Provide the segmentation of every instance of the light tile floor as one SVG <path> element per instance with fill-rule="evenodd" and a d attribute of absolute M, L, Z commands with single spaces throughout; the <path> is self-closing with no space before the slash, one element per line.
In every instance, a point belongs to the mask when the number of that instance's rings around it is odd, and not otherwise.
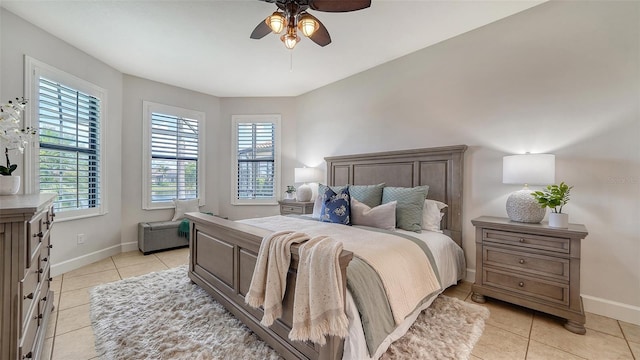
<path fill-rule="evenodd" d="M 485 360 L 596 359 L 600 360 L 619 359 L 640 359 L 640 326 L 593 314 L 587 313 L 587 335 L 578 335 L 568 332 L 562 325 L 562 319 L 496 300 L 489 299 L 484 305 L 490 309 L 491 315 L 485 326 L 485 331 L 473 350 L 471 358 Z M 96 285 L 162 270 L 188 263 L 188 249 L 184 248 L 145 256 L 138 252 L 123 253 L 56 277 L 51 284 L 56 295 L 54 312 L 46 336 L 43 360 L 87 360 L 97 358 L 94 346 L 94 337 L 89 318 L 89 290 Z M 463 282 L 446 290 L 445 294 L 470 302 L 471 283 Z"/>

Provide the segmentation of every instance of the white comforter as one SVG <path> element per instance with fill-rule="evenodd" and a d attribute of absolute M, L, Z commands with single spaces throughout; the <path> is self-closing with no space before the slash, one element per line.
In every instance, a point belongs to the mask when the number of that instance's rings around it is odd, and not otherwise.
<path fill-rule="evenodd" d="M 347 289 L 346 306 L 346 313 L 349 320 L 349 334 L 344 343 L 343 359 L 363 360 L 367 359 L 378 359 L 387 349 L 392 342 L 403 336 L 414 322 L 422 310 L 430 306 L 435 297 L 425 303 L 409 315 L 405 319 L 380 345 L 373 356 L 369 355 L 362 325 L 355 303 L 349 291 Z M 461 248 L 450 238 L 443 234 L 424 230 L 421 234 L 400 230 L 395 231 L 413 236 L 425 242 L 433 254 L 444 289 L 454 284 L 465 276 L 466 268 L 464 254 Z M 238 221 L 252 225 L 252 219 Z"/>

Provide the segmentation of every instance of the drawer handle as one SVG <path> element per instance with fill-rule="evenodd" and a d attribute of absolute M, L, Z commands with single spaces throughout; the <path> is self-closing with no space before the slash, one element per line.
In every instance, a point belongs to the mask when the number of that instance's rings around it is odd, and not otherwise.
<path fill-rule="evenodd" d="M 33 356 L 32 352 L 30 352 L 28 353 L 21 358 L 23 359 L 31 359 Z"/>
<path fill-rule="evenodd" d="M 43 318 L 43 314 L 40 314 L 36 316 L 35 315 L 33 319 L 36 320 L 41 319 Z"/>
<path fill-rule="evenodd" d="M 518 285 L 520 287 L 524 287 L 524 282 L 519 282 Z"/>
<path fill-rule="evenodd" d="M 50 249 L 53 248 L 53 245 L 51 244 L 46 247 Z"/>
<path fill-rule="evenodd" d="M 519 264 L 524 264 L 525 262 L 525 260 L 524 259 L 520 259 L 519 262 Z"/>
<path fill-rule="evenodd" d="M 46 296 L 42 298 L 41 301 L 46 302 L 47 301 L 47 297 Z"/>
<path fill-rule="evenodd" d="M 46 257 L 41 260 L 43 262 L 47 262 L 48 260 L 48 258 Z"/>
<path fill-rule="evenodd" d="M 525 239 L 524 238 L 520 238 L 519 241 L 520 243 L 524 243 L 525 241 Z"/>
<path fill-rule="evenodd" d="M 50 225 L 52 222 L 48 220 L 44 223 L 47 225 Z"/>
<path fill-rule="evenodd" d="M 42 238 L 43 236 L 43 232 L 40 231 L 40 232 L 36 234 L 35 233 L 33 237 L 37 237 Z"/>
<path fill-rule="evenodd" d="M 50 277 L 46 280 L 50 282 L 54 280 L 52 279 L 54 278 Z"/>
<path fill-rule="evenodd" d="M 38 268 L 38 273 L 42 274 L 44 271 L 44 269 L 40 268 L 39 270 Z"/>
<path fill-rule="evenodd" d="M 33 299 L 34 295 L 34 293 L 31 293 L 25 296 L 23 296 L 23 298 L 24 300 L 29 299 Z"/>

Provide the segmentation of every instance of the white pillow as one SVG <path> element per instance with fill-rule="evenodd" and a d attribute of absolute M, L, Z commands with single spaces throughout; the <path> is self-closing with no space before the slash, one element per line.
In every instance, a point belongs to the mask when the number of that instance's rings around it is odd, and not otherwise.
<path fill-rule="evenodd" d="M 354 225 L 361 225 L 368 226 L 390 230 L 394 230 L 396 223 L 396 209 L 397 201 L 394 201 L 371 208 L 365 204 L 358 201 L 351 197 L 350 204 L 350 211 L 351 223 Z"/>
<path fill-rule="evenodd" d="M 175 212 L 172 221 L 177 221 L 185 218 L 185 213 L 190 212 L 199 212 L 199 199 L 195 199 L 187 200 L 182 200 L 174 199 L 175 208 Z"/>
<path fill-rule="evenodd" d="M 441 221 L 444 214 L 441 210 L 448 206 L 447 204 L 437 201 L 429 199 L 426 199 L 424 203 L 423 210 L 423 222 L 422 229 L 437 232 L 442 233 L 441 226 Z"/>

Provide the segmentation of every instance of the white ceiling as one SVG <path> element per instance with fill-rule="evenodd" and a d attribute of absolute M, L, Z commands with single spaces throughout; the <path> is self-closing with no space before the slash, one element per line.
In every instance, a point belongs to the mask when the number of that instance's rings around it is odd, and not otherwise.
<path fill-rule="evenodd" d="M 323 48 L 304 37 L 292 52 L 286 49 L 275 34 L 254 41 L 248 37 L 256 25 L 276 9 L 276 5 L 256 0 L 162 1 L 108 1 L 96 0 L 71 1 L 31 0 L 13 1 L 1 0 L 1 6 L 10 11 L 124 73 L 222 97 L 249 96 L 296 96 L 519 12 L 544 1 L 493 1 L 373 0 L 370 9 L 347 13 L 327 13 L 310 11 L 329 29 L 333 43 Z"/>

